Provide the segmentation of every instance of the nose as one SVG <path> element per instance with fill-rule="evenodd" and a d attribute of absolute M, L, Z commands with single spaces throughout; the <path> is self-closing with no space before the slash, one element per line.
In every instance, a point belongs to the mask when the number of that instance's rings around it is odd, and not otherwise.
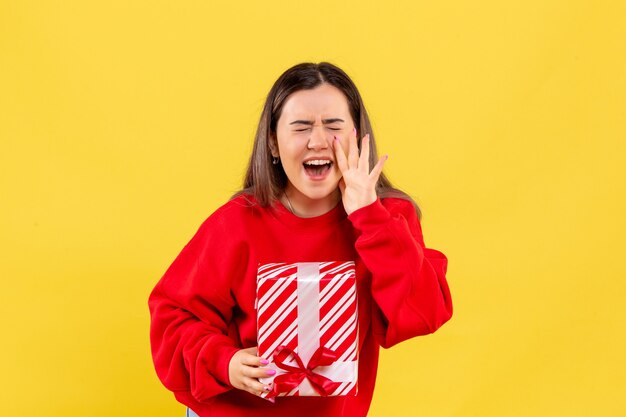
<path fill-rule="evenodd" d="M 322 149 L 326 149 L 329 145 L 329 140 L 330 140 L 327 136 L 325 131 L 324 126 L 318 126 L 314 125 L 311 130 L 311 134 L 307 145 L 308 149 L 317 150 Z"/>

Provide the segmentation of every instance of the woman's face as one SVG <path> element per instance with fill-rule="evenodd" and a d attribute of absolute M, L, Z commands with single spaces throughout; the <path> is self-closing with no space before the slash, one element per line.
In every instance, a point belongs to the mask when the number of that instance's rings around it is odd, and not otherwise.
<path fill-rule="evenodd" d="M 332 144 L 334 135 L 338 138 L 342 147 L 347 151 L 347 139 L 355 126 L 350 113 L 347 99 L 339 89 L 327 83 L 324 83 L 314 89 L 300 90 L 290 95 L 284 103 L 281 115 L 277 123 L 276 142 L 278 149 L 272 146 L 272 156 L 279 156 L 288 180 L 286 191 L 297 212 L 313 206 L 328 209 L 333 208 L 340 198 L 338 184 L 342 174 L 336 164 Z"/>

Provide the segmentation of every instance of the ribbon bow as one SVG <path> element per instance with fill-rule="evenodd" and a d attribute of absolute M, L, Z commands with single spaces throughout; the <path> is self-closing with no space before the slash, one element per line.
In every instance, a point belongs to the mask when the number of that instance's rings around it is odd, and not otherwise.
<path fill-rule="evenodd" d="M 268 393 L 267 398 L 272 398 L 283 392 L 288 392 L 299 386 L 306 376 L 312 387 L 322 396 L 329 396 L 341 383 L 333 381 L 320 374 L 313 372 L 314 369 L 320 366 L 328 366 L 334 363 L 338 358 L 337 354 L 333 351 L 325 347 L 321 346 L 314 352 L 306 367 L 297 353 L 285 346 L 279 346 L 273 355 L 276 366 L 288 372 L 275 377 L 272 391 Z M 292 366 L 283 362 L 291 355 L 295 360 L 298 366 Z"/>

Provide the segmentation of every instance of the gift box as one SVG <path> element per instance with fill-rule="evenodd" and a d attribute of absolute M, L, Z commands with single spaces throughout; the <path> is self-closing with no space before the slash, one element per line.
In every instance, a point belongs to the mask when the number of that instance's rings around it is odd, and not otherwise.
<path fill-rule="evenodd" d="M 261 395 L 269 399 L 279 396 L 324 396 L 357 395 L 358 357 L 358 330 L 356 280 L 354 261 L 345 262 L 277 263 L 261 265 L 258 270 L 257 281 L 257 317 L 258 355 L 270 361 L 268 368 L 277 371 L 273 377 L 261 378 L 261 382 L 271 387 L 271 391 Z"/>

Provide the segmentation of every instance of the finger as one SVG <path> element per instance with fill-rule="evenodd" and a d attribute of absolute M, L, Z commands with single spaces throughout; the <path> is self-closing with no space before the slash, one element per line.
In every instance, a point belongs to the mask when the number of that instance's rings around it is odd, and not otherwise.
<path fill-rule="evenodd" d="M 375 182 L 377 182 L 382 171 L 384 164 L 388 158 L 388 155 L 383 155 L 385 156 L 382 156 L 374 167 L 369 175 L 369 178 L 373 180 Z"/>
<path fill-rule="evenodd" d="M 241 359 L 241 363 L 248 366 L 255 366 L 255 367 L 267 365 L 269 361 L 253 354 L 245 353 L 247 354 L 243 354 Z"/>
<path fill-rule="evenodd" d="M 335 135 L 333 142 L 333 149 L 335 153 L 335 157 L 338 167 L 342 173 L 348 169 L 348 167 L 345 153 L 340 143 L 339 139 Z"/>
<path fill-rule="evenodd" d="M 370 140 L 370 136 L 368 132 L 362 140 L 361 145 L 361 149 L 359 159 L 359 167 L 363 172 L 368 173 L 369 171 L 369 158 Z"/>
<path fill-rule="evenodd" d="M 359 158 L 358 151 L 359 153 L 357 141 L 356 130 L 353 130 L 352 136 L 351 134 L 349 138 L 348 162 L 348 168 L 358 168 L 358 156 Z"/>
<path fill-rule="evenodd" d="M 257 355 L 258 351 L 258 347 L 257 346 L 253 346 L 245 349 L 241 349 L 241 351 L 245 352 L 252 355 Z"/>
<path fill-rule="evenodd" d="M 261 367 L 245 366 L 245 365 L 240 368 L 242 373 L 245 377 L 256 378 L 265 378 L 273 376 L 276 374 L 276 370 L 266 367 Z"/>
<path fill-rule="evenodd" d="M 258 379 L 261 378 L 266 378 L 271 377 L 276 375 L 276 370 L 267 368 L 259 368 L 247 367 L 243 372 L 245 376 Z"/>
<path fill-rule="evenodd" d="M 247 377 L 243 379 L 243 385 L 245 386 L 246 390 L 256 395 L 257 395 L 262 392 L 266 392 L 269 391 L 269 386 L 263 384 L 256 379 Z"/>

